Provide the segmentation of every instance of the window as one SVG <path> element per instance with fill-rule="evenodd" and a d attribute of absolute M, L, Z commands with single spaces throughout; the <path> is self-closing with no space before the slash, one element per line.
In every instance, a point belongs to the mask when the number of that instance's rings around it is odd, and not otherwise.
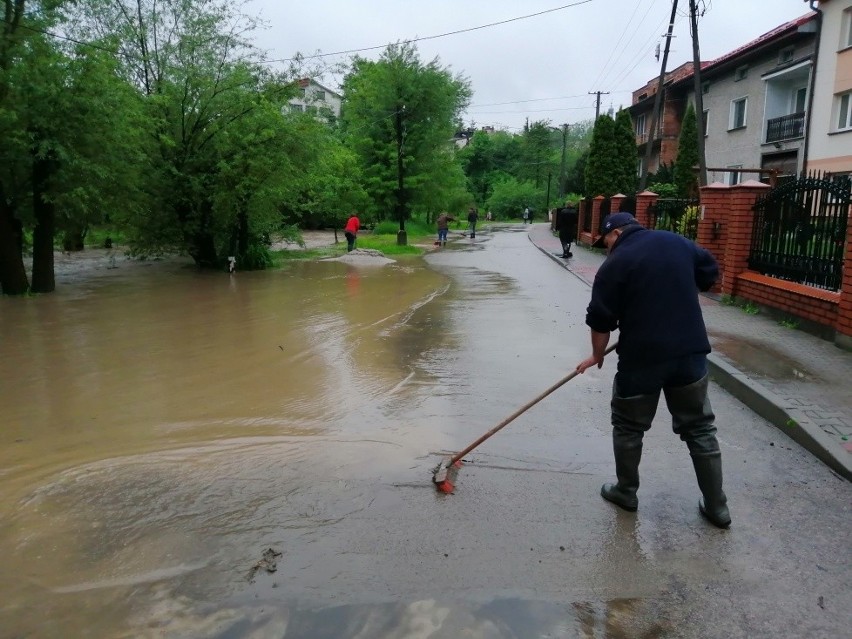
<path fill-rule="evenodd" d="M 304 105 L 298 104 L 292 104 L 290 105 L 292 113 L 293 112 L 303 112 L 304 110 Z"/>
<path fill-rule="evenodd" d="M 646 99 L 648 96 L 647 92 L 640 94 L 638 98 L 639 101 Z"/>
<path fill-rule="evenodd" d="M 645 133 L 645 126 L 646 118 L 645 114 L 641 114 L 637 116 L 635 126 L 635 132 L 638 137 L 644 139 Z"/>
<path fill-rule="evenodd" d="M 321 90 L 318 90 L 314 92 L 314 100 L 317 101 L 325 101 L 326 99 L 326 92 Z"/>
<path fill-rule="evenodd" d="M 742 98 L 731 101 L 729 125 L 729 130 L 731 130 L 746 127 L 747 107 L 747 97 Z"/>
<path fill-rule="evenodd" d="M 728 171 L 728 184 L 732 186 L 741 183 L 741 176 L 740 172 L 735 170 Z M 743 165 L 729 165 L 725 168 L 732 169 L 741 169 Z"/>
<path fill-rule="evenodd" d="M 847 93 L 836 96 L 837 104 L 837 130 L 844 130 L 852 128 L 852 92 L 847 92 Z"/>
<path fill-rule="evenodd" d="M 778 60 L 778 64 L 783 64 L 791 61 L 793 58 L 795 50 L 794 47 L 787 47 L 779 52 Z"/>
<path fill-rule="evenodd" d="M 841 33 L 841 39 L 840 48 L 844 49 L 852 46 L 852 8 L 845 10 L 842 18 L 843 22 Z"/>
<path fill-rule="evenodd" d="M 747 78 L 748 74 L 748 66 L 744 65 L 736 69 L 734 76 L 734 81 L 739 81 Z"/>
<path fill-rule="evenodd" d="M 803 113 L 806 109 L 807 87 L 801 87 L 794 90 L 792 98 L 791 113 Z"/>
<path fill-rule="evenodd" d="M 709 94 L 710 82 L 703 82 L 702 85 L 702 94 Z"/>
<path fill-rule="evenodd" d="M 702 123 L 703 129 L 703 133 L 704 137 L 707 137 L 708 133 L 709 110 L 705 109 L 703 112 Z"/>

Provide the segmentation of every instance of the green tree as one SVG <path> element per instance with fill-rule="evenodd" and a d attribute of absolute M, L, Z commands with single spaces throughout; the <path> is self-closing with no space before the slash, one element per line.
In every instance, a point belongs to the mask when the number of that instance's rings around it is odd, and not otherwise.
<path fill-rule="evenodd" d="M 558 171 L 561 149 L 561 134 L 555 133 L 547 121 L 537 121 L 525 126 L 521 139 L 521 165 L 517 173 L 518 179 L 532 181 L 537 188 L 545 187 L 548 175 L 558 175 Z"/>
<path fill-rule="evenodd" d="M 150 162 L 156 168 L 149 189 L 159 196 L 146 213 L 132 218 L 135 250 L 149 252 L 177 249 L 187 252 L 199 266 L 216 267 L 224 263 L 225 251 L 230 252 L 235 228 L 240 253 L 261 255 L 263 242 L 283 194 L 303 193 L 304 187 L 271 183 L 291 176 L 273 166 L 287 152 L 300 148 L 301 144 L 278 145 L 283 134 L 275 128 L 289 125 L 281 112 L 296 86 L 256 62 L 260 55 L 248 39 L 257 22 L 241 13 L 231 0 L 91 0 L 81 7 L 83 36 L 109 38 L 118 42 L 123 75 L 143 97 L 151 120 L 149 134 L 155 146 Z M 224 183 L 235 189 L 231 196 L 222 193 Z M 304 173 L 292 170 L 300 180 Z M 259 194 L 247 195 L 259 186 Z"/>
<path fill-rule="evenodd" d="M 492 213 L 496 219 L 500 218 L 505 219 L 516 218 L 520 216 L 525 207 L 529 207 L 536 211 L 544 211 L 545 203 L 545 194 L 530 181 L 519 181 L 511 177 L 499 181 L 495 184 L 493 192 L 487 203 L 487 207 Z"/>
<path fill-rule="evenodd" d="M 619 188 L 619 162 L 617 157 L 618 149 L 616 142 L 616 128 L 614 120 L 608 115 L 602 114 L 597 119 L 594 126 L 588 157 L 585 168 L 585 187 L 584 192 L 587 197 L 594 197 L 601 195 L 608 197 L 618 192 Z"/>
<path fill-rule="evenodd" d="M 415 205 L 429 206 L 430 196 L 424 190 L 435 185 L 437 177 L 448 173 L 447 163 L 455 161 L 448 143 L 457 128 L 458 117 L 468 103 L 471 93 L 468 81 L 441 67 L 437 58 L 426 64 L 421 62 L 415 46 L 409 43 L 399 43 L 388 46 L 377 62 L 356 58 L 344 81 L 344 97 L 341 118 L 346 141 L 359 156 L 365 180 L 365 187 L 372 201 L 374 216 L 381 221 L 390 215 L 399 222 L 400 238 L 404 241 L 405 222 Z"/>
<path fill-rule="evenodd" d="M 674 166 L 673 175 L 680 197 L 692 197 L 698 194 L 698 177 L 693 167 L 697 166 L 699 162 L 698 139 L 698 131 L 697 120 L 694 106 L 690 103 L 685 111 L 678 143 L 678 151 Z"/>
<path fill-rule="evenodd" d="M 636 193 L 638 177 L 637 173 L 638 159 L 636 142 L 633 124 L 628 111 L 624 108 L 617 112 L 615 120 L 615 137 L 617 172 L 616 191 L 625 195 L 632 195 Z"/>

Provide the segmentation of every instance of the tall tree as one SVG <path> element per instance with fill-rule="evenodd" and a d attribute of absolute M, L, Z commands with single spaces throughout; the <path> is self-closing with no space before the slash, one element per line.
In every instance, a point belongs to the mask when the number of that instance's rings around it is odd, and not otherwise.
<path fill-rule="evenodd" d="M 674 182 L 677 186 L 680 197 L 692 197 L 697 195 L 698 183 L 698 176 L 694 168 L 699 165 L 698 132 L 696 113 L 694 107 L 690 102 L 684 115 L 678 142 L 678 151 L 674 166 Z"/>
<path fill-rule="evenodd" d="M 602 114 L 595 121 L 588 157 L 585 168 L 585 196 L 594 197 L 601 195 L 608 197 L 618 192 L 619 188 L 619 163 L 617 158 L 618 148 L 616 142 L 616 128 L 614 120 L 608 114 Z"/>
<path fill-rule="evenodd" d="M 638 166 L 638 161 L 636 141 L 633 124 L 627 109 L 622 109 L 617 112 L 615 120 L 615 138 L 617 170 L 617 176 L 616 191 L 626 195 L 634 195 L 636 191 L 638 178 L 637 170 Z"/>
<path fill-rule="evenodd" d="M 377 62 L 356 58 L 344 82 L 344 98 L 341 117 L 346 140 L 360 157 L 367 191 L 373 203 L 373 215 L 382 220 L 390 213 L 399 223 L 401 241 L 405 241 L 405 223 L 415 202 L 429 202 L 429 197 L 423 190 L 427 184 L 434 184 L 434 177 L 446 172 L 446 163 L 454 161 L 448 143 L 457 127 L 458 117 L 468 103 L 471 93 L 468 81 L 441 67 L 437 58 L 426 64 L 420 60 L 415 44 L 399 43 L 388 46 Z"/>
<path fill-rule="evenodd" d="M 91 0 L 80 8 L 86 13 L 78 23 L 92 36 L 108 37 L 118 41 L 124 77 L 144 96 L 152 121 L 149 133 L 157 148 L 151 163 L 158 168 L 151 189 L 161 195 L 145 216 L 136 217 L 134 239 L 140 252 L 175 248 L 186 251 L 199 266 L 214 267 L 222 265 L 233 228 L 243 226 L 243 241 L 264 236 L 248 230 L 254 215 L 263 217 L 277 204 L 268 198 L 257 199 L 258 206 L 248 206 L 245 201 L 226 212 L 222 210 L 217 183 L 223 169 L 230 184 L 240 184 L 243 191 L 262 180 L 262 175 L 249 175 L 254 171 L 267 172 L 262 154 L 270 154 L 269 136 L 260 130 L 270 126 L 269 104 L 280 110 L 275 126 L 284 126 L 280 111 L 296 88 L 256 62 L 260 55 L 247 38 L 258 22 L 241 13 L 239 6 L 229 0 Z M 260 144 L 248 149 L 241 140 L 248 134 Z M 266 117 L 257 117 L 258 111 L 266 111 Z"/>

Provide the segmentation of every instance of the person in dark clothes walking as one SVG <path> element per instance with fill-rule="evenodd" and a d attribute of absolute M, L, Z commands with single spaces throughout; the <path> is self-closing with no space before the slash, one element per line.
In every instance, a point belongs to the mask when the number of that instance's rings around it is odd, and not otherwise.
<path fill-rule="evenodd" d="M 573 256 L 570 250 L 571 246 L 577 235 L 578 213 L 577 209 L 566 202 L 565 206 L 556 211 L 555 228 L 559 235 L 560 242 L 563 248 L 562 258 L 569 258 Z"/>
<path fill-rule="evenodd" d="M 476 229 L 476 225 L 478 220 L 478 213 L 476 208 L 470 207 L 467 219 L 468 221 L 470 232 L 470 237 L 471 239 L 475 238 Z"/>
<path fill-rule="evenodd" d="M 630 213 L 619 212 L 606 216 L 601 236 L 592 246 L 608 248 L 608 256 L 596 274 L 586 318 L 591 333 L 592 355 L 577 365 L 576 370 L 581 374 L 592 366 L 601 367 L 611 331 L 619 329 L 618 362 L 611 399 L 611 418 L 617 483 L 603 484 L 601 497 L 630 512 L 638 508 L 639 472 L 644 433 L 650 428 L 656 412 L 661 391 L 671 414 L 673 430 L 687 444 L 702 497 L 698 510 L 714 525 L 724 528 L 730 525 L 731 519 L 722 485 L 722 461 L 714 423 L 715 419 L 708 397 L 708 373 L 706 357 L 710 347 L 697 293 L 709 290 L 718 277 L 718 265 L 710 253 L 690 240 L 671 232 L 645 229 Z"/>

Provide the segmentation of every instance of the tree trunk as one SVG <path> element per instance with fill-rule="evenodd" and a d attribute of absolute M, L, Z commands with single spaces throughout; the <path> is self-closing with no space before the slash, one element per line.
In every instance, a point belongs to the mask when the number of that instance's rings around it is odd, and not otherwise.
<path fill-rule="evenodd" d="M 39 293 L 53 292 L 55 288 L 54 263 L 54 251 L 53 244 L 55 229 L 55 205 L 45 198 L 48 181 L 56 170 L 56 161 L 50 157 L 39 157 L 34 151 L 32 171 L 33 209 L 36 223 L 33 234 L 33 256 L 32 291 Z"/>
<path fill-rule="evenodd" d="M 3 193 L 2 186 L 0 186 L 0 290 L 3 294 L 12 295 L 25 294 L 29 289 L 29 284 L 23 261 L 22 250 L 22 242 L 23 232 L 21 222 L 15 217 L 13 208 L 9 206 Z"/>
<path fill-rule="evenodd" d="M 84 225 L 72 224 L 64 231 L 63 244 L 63 250 L 70 252 L 84 251 L 84 240 L 87 230 Z"/>

